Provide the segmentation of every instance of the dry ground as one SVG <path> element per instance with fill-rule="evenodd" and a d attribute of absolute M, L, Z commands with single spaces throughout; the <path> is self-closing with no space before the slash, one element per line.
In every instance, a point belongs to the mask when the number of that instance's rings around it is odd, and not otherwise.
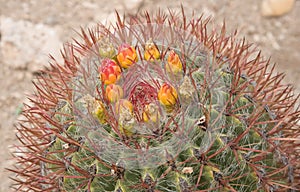
<path fill-rule="evenodd" d="M 84 27 L 91 26 L 97 22 L 114 21 L 114 9 L 122 13 L 133 14 L 147 9 L 151 12 L 159 7 L 163 10 L 169 8 L 179 10 L 181 2 L 174 0 L 163 1 L 159 0 L 128 0 L 124 1 L 110 0 L 87 0 L 83 1 L 77 0 L 70 1 L 48 0 L 9 0 L 0 0 L 0 123 L 0 192 L 9 190 L 9 173 L 4 170 L 5 167 L 12 166 L 13 162 L 9 154 L 9 146 L 15 144 L 14 126 L 23 102 L 26 100 L 26 94 L 32 92 L 33 88 L 31 81 L 34 77 L 37 70 L 42 68 L 49 60 L 46 54 L 50 53 L 59 58 L 59 49 L 64 42 L 71 40 L 80 26 Z M 213 15 L 216 24 L 221 24 L 225 18 L 228 30 L 232 31 L 238 27 L 239 35 L 254 43 L 261 49 L 266 57 L 272 56 L 272 62 L 277 63 L 276 70 L 287 74 L 285 82 L 294 85 L 298 94 L 300 90 L 299 80 L 300 74 L 300 1 L 296 1 L 293 10 L 286 15 L 276 18 L 265 18 L 260 15 L 260 0 L 187 0 L 183 2 L 187 15 L 191 15 L 193 9 L 198 14 Z"/>

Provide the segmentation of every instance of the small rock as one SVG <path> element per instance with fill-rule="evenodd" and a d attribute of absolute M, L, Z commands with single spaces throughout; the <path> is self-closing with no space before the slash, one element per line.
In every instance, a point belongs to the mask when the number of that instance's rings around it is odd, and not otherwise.
<path fill-rule="evenodd" d="M 295 0 L 263 0 L 262 4 L 261 5 L 261 14 L 264 16 L 279 16 L 283 15 L 287 13 L 292 9 L 295 2 Z"/>

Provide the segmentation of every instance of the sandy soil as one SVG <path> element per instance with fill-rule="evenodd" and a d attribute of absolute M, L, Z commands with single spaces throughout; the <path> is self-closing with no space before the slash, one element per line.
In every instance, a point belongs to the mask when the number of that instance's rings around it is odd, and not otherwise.
<path fill-rule="evenodd" d="M 28 93 L 32 92 L 33 88 L 31 81 L 35 76 L 38 69 L 42 69 L 49 61 L 47 54 L 50 53 L 59 59 L 59 50 L 64 42 L 71 41 L 81 26 L 85 28 L 99 22 L 114 21 L 114 9 L 126 14 L 134 14 L 146 10 L 153 11 L 159 7 L 163 10 L 171 9 L 180 10 L 180 1 L 169 0 L 165 1 L 157 0 L 128 0 L 124 1 L 110 0 L 88 0 L 84 1 L 76 0 L 71 1 L 47 0 L 30 0 L 26 1 L 18 0 L 0 0 L 0 115 L 0 192 L 9 190 L 11 182 L 8 178 L 10 174 L 4 168 L 13 166 L 10 154 L 10 146 L 16 143 L 16 138 L 14 134 L 14 125 Z M 272 56 L 272 62 L 277 63 L 276 70 L 286 73 L 285 83 L 293 84 L 296 89 L 296 93 L 300 93 L 300 7 L 300 1 L 296 1 L 293 10 L 283 17 L 269 18 L 262 17 L 260 13 L 260 0 L 185 0 L 183 4 L 189 17 L 194 9 L 197 14 L 212 15 L 217 25 L 226 20 L 228 31 L 232 31 L 238 27 L 238 32 L 241 37 L 245 36 L 250 41 L 260 48 L 266 57 Z"/>

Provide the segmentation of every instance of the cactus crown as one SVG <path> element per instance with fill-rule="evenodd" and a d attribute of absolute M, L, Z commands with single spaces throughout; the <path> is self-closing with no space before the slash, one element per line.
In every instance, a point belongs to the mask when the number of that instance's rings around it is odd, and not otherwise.
<path fill-rule="evenodd" d="M 19 123 L 17 136 L 21 143 L 15 156 L 18 162 L 15 168 L 10 170 L 17 173 L 15 189 L 29 191 L 166 191 L 296 191 L 299 187 L 299 155 L 297 151 L 299 134 L 299 111 L 295 109 L 296 98 L 292 94 L 291 87 L 281 85 L 283 74 L 274 74 L 274 67 L 269 68 L 269 61 L 265 61 L 257 50 L 250 47 L 244 40 L 238 41 L 234 35 L 228 36 L 225 31 L 225 25 L 219 30 L 208 31 L 209 19 L 193 18 L 188 21 L 182 10 L 182 17 L 170 11 L 167 15 L 159 12 L 153 17 L 146 12 L 144 16 L 132 17 L 127 23 L 117 15 L 117 24 L 108 28 L 100 24 L 94 29 L 81 32 L 83 42 L 78 41 L 65 47 L 63 52 L 64 64 L 58 64 L 54 59 L 49 69 L 35 81 L 36 93 L 29 98 L 32 104 L 26 106 L 23 113 L 25 120 Z"/>

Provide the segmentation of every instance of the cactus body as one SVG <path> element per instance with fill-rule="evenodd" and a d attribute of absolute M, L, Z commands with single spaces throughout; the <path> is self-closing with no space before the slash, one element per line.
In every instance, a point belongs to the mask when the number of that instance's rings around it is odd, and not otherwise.
<path fill-rule="evenodd" d="M 153 17 L 147 15 L 133 18 L 127 23 L 119 18 L 114 31 L 110 31 L 104 26 L 100 25 L 94 30 L 89 30 L 89 35 L 83 31 L 84 42 L 64 47 L 64 65 L 53 62 L 52 67 L 36 80 L 36 94 L 29 99 L 34 103 L 23 111 L 26 121 L 20 122 L 17 135 L 22 144 L 18 149 L 23 153 L 16 155 L 18 163 L 13 171 L 17 173 L 15 188 L 22 191 L 116 191 L 120 192 L 189 191 L 295 191 L 299 189 L 299 138 L 299 111 L 295 110 L 296 99 L 292 95 L 291 88 L 281 84 L 282 74 L 274 75 L 273 70 L 257 51 L 243 41 L 238 41 L 234 35 L 228 37 L 225 33 L 225 26 L 218 32 L 208 32 L 209 20 L 201 18 L 187 21 L 183 12 L 183 18 L 171 12 L 167 15 L 160 13 Z"/>

